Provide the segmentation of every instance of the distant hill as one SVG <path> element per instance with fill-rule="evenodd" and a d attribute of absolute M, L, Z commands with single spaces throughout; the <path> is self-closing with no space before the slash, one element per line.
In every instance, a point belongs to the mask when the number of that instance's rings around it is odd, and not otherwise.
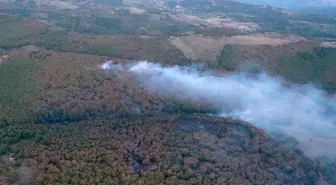
<path fill-rule="evenodd" d="M 234 1 L 245 3 L 257 5 L 267 5 L 271 6 L 276 7 L 293 10 L 308 13 L 334 13 L 336 9 L 336 1 L 334 0 L 236 0 Z"/>

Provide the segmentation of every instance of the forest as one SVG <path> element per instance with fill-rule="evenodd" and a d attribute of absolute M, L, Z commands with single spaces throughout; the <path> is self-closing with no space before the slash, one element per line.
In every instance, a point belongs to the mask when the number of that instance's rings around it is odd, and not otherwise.
<path fill-rule="evenodd" d="M 21 52 L 11 55 L 12 59 L 1 66 L 1 70 L 8 71 L 12 70 L 12 73 L 1 73 L 1 84 L 7 87 L 1 90 L 1 123 L 0 128 L 1 140 L 0 148 L 2 163 L 0 167 L 0 176 L 5 184 L 17 183 L 24 184 L 226 184 L 313 184 L 323 182 L 336 183 L 334 175 L 336 171 L 335 163 L 328 158 L 309 159 L 300 149 L 300 145 L 295 139 L 285 135 L 273 137 L 243 121 L 209 116 L 204 114 L 215 113 L 219 109 L 210 106 L 205 102 L 183 101 L 147 91 L 139 86 L 134 76 L 117 72 L 107 73 L 96 68 L 98 64 L 111 58 L 92 55 L 46 51 L 42 50 L 25 53 Z M 120 59 L 114 59 L 120 62 L 127 62 Z"/>
<path fill-rule="evenodd" d="M 262 66 L 266 66 L 268 72 L 273 74 L 282 76 L 291 81 L 296 83 L 303 84 L 310 83 L 310 82 L 321 85 L 321 87 L 331 93 L 336 92 L 335 73 L 334 73 L 336 64 L 334 59 L 336 54 L 336 48 L 331 48 L 317 47 L 311 46 L 307 47 L 306 43 L 302 43 L 301 47 L 305 49 L 298 50 L 298 45 L 293 46 L 289 45 L 277 47 L 274 48 L 265 46 L 257 47 L 245 47 L 233 45 L 227 45 L 222 49 L 221 54 L 218 58 L 219 62 L 219 66 L 229 71 L 234 71 L 241 65 L 235 61 L 240 61 L 253 60 L 258 64 Z M 241 53 L 248 53 L 242 55 Z"/>
<path fill-rule="evenodd" d="M 261 185 L 265 184 L 284 185 L 336 184 L 336 161 L 327 157 L 308 157 L 299 142 L 285 133 L 270 134 L 246 121 L 215 116 L 222 110 L 205 99 L 180 98 L 181 91 L 169 95 L 151 91 L 143 86 L 133 73 L 100 70 L 99 66 L 109 60 L 125 65 L 144 60 L 170 66 L 176 65 L 185 66 L 201 65 L 207 70 L 224 74 L 238 70 L 247 61 L 252 61 L 274 76 L 283 76 L 291 83 L 315 82 L 331 93 L 336 92 L 335 59 L 336 49 L 321 47 L 322 40 L 336 37 L 332 26 L 320 30 L 308 23 L 296 24 L 287 20 L 288 16 L 276 10 L 266 8 L 261 11 L 259 7 L 231 2 L 225 7 L 217 0 L 218 6 L 214 6 L 209 2 L 204 10 L 201 6 L 204 1 L 184 1 L 180 3 L 195 14 L 226 12 L 241 21 L 257 21 L 265 31 L 293 32 L 305 36 L 308 40 L 275 46 L 226 44 L 213 63 L 187 58 L 183 52 L 169 41 L 170 37 L 194 34 L 216 37 L 247 34 L 233 28 L 201 27 L 174 20 L 169 16 L 177 12 L 146 7 L 143 14 L 132 14 L 129 8 L 120 8 L 122 2 L 98 0 L 89 9 L 83 5 L 82 9 L 62 10 L 55 8 L 41 8 L 30 0 L 26 7 L 25 1 L 0 5 L 0 42 L 0 184 L 36 185 L 66 185 L 70 184 L 111 185 L 218 185 Z M 324 16 L 298 15 L 291 17 L 294 21 L 307 21 L 331 25 L 336 21 Z M 254 14 L 255 18 L 234 14 L 238 12 Z M 168 6 L 176 7 L 172 1 Z"/>

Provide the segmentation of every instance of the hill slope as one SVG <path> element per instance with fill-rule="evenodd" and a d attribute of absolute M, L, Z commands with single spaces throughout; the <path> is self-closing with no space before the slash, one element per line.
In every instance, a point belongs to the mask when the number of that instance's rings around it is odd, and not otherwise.
<path fill-rule="evenodd" d="M 272 1 L 266 0 L 236 0 L 237 2 L 241 2 L 250 4 L 261 5 L 267 5 L 281 8 L 299 11 L 309 13 L 326 13 L 331 12 L 336 9 L 336 1 L 334 0 L 288 0 L 282 1 L 270 0 Z"/>
<path fill-rule="evenodd" d="M 267 133 L 244 121 L 212 116 L 221 110 L 206 99 L 195 101 L 191 98 L 184 99 L 179 96 L 185 92 L 179 92 L 174 96 L 151 91 L 139 83 L 139 77 L 125 71 L 106 71 L 99 67 L 107 61 L 125 65 L 144 59 L 170 66 L 176 64 L 186 66 L 196 63 L 222 74 L 234 70 L 251 61 L 274 75 L 282 75 L 294 82 L 303 83 L 309 81 L 318 82 L 333 90 L 335 79 L 335 49 L 321 40 L 309 40 L 313 37 L 333 38 L 335 22 L 329 17 L 314 17 L 303 15 L 294 15 L 287 11 L 226 1 L 209 2 L 204 9 L 204 1 L 181 1 L 183 13 L 176 12 L 176 2 L 167 2 L 168 9 L 158 11 L 150 6 L 141 7 L 119 7 L 121 2 L 89 1 L 43 1 L 27 6 L 26 1 L 1 4 L 0 10 L 14 15 L 0 14 L 0 184 L 157 184 L 192 185 L 211 184 L 335 184 L 336 162 L 326 157 L 313 159 L 306 156 L 300 142 L 285 134 Z M 301 33 L 307 38 L 289 32 Z M 281 30 L 286 33 L 273 32 Z"/>

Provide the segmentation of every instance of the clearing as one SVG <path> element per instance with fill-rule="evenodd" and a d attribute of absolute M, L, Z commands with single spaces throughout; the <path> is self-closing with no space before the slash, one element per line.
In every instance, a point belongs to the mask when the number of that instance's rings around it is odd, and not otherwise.
<path fill-rule="evenodd" d="M 63 9 L 68 9 L 72 10 L 80 8 L 78 6 L 73 4 L 69 2 L 62 1 L 56 0 L 36 0 L 37 5 L 40 6 L 46 5 L 49 6 L 53 6 L 58 9 L 65 10 Z"/>
<path fill-rule="evenodd" d="M 320 46 L 322 47 L 329 48 L 336 48 L 336 42 L 322 42 Z"/>
<path fill-rule="evenodd" d="M 275 46 L 282 45 L 294 42 L 304 41 L 308 40 L 305 38 L 297 35 L 291 34 L 283 34 L 270 32 L 268 33 L 258 33 L 246 35 L 240 35 L 228 37 L 226 36 L 217 37 L 213 36 L 193 35 L 178 37 L 170 37 L 170 42 L 182 51 L 186 57 L 196 60 L 197 59 L 209 61 L 216 61 L 216 57 L 220 54 L 221 49 L 227 44 L 246 45 L 268 45 Z"/>
<path fill-rule="evenodd" d="M 251 22 L 239 22 L 234 20 L 230 18 L 209 17 L 202 17 L 191 15 L 170 15 L 171 18 L 176 21 L 185 22 L 192 25 L 197 26 L 202 26 L 220 28 L 227 28 L 239 30 L 245 32 L 254 32 L 260 29 L 260 27 L 258 24 Z"/>
<path fill-rule="evenodd" d="M 142 14 L 147 12 L 143 9 L 142 9 L 135 7 L 128 7 L 125 9 L 128 9 L 131 14 Z"/>

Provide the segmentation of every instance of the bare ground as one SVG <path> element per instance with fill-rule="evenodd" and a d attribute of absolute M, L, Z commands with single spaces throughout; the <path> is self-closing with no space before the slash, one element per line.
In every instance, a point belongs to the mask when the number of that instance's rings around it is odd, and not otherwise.
<path fill-rule="evenodd" d="M 69 2 L 61 1 L 57 0 L 53 1 L 49 0 L 36 0 L 37 5 L 42 5 L 53 6 L 58 9 L 70 9 L 72 10 L 80 8 L 76 5 Z"/>
<path fill-rule="evenodd" d="M 128 7 L 127 9 L 129 10 L 131 14 L 142 14 L 147 12 L 143 9 L 135 7 Z"/>
<path fill-rule="evenodd" d="M 320 46 L 322 47 L 329 48 L 336 48 L 336 42 L 322 42 Z"/>
<path fill-rule="evenodd" d="M 258 24 L 251 22 L 239 22 L 229 18 L 207 17 L 202 17 L 191 15 L 170 15 L 171 18 L 177 21 L 184 22 L 191 24 L 195 26 L 205 26 L 209 27 L 226 28 L 234 29 L 246 32 L 252 32 L 256 31 L 260 29 L 260 27 Z"/>
<path fill-rule="evenodd" d="M 221 50 L 226 44 L 249 45 L 268 45 L 275 46 L 282 45 L 294 42 L 302 41 L 306 41 L 307 39 L 303 37 L 297 35 L 289 34 L 282 34 L 270 32 L 271 33 L 259 33 L 247 35 L 242 35 L 227 37 L 225 36 L 217 37 L 198 35 L 193 35 L 178 37 L 174 37 L 170 38 L 170 42 L 178 48 L 184 53 L 187 58 L 195 59 L 215 61 L 217 56 L 219 55 Z"/>

